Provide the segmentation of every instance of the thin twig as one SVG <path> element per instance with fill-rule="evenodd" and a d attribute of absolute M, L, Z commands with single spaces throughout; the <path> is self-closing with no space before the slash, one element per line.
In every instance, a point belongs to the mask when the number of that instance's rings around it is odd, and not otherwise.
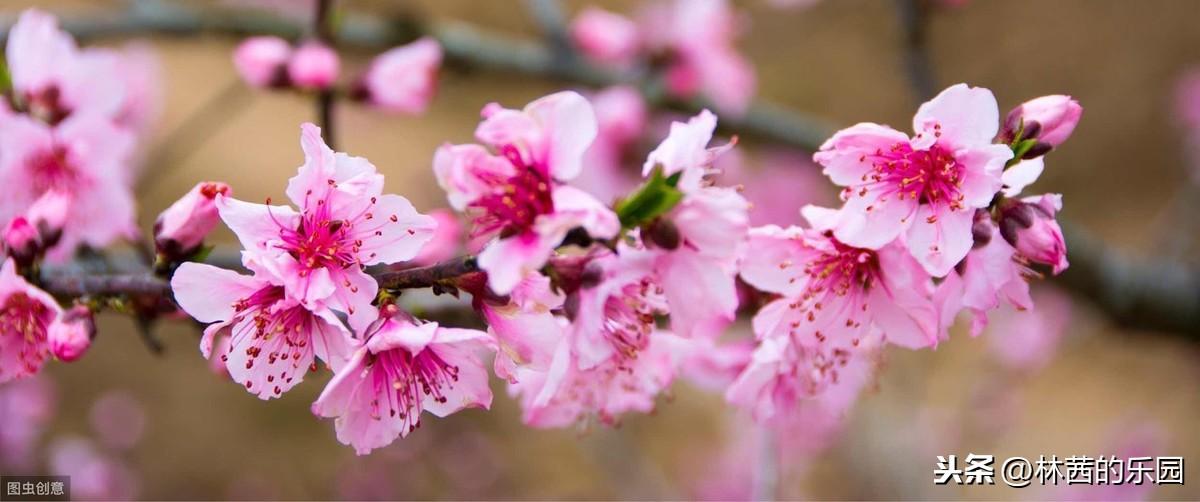
<path fill-rule="evenodd" d="M 935 81 L 927 49 L 928 9 L 930 8 L 925 0 L 896 0 L 898 15 L 904 38 L 904 43 L 900 45 L 904 51 L 903 57 L 908 78 L 918 101 L 923 102 L 933 97 L 935 86 Z"/>
<path fill-rule="evenodd" d="M 397 271 L 386 271 L 373 274 L 382 289 L 417 289 L 443 285 L 445 281 L 480 271 L 474 257 L 468 256 L 445 261 L 434 265 Z"/>
<path fill-rule="evenodd" d="M 330 148 L 336 148 L 335 123 L 334 116 L 337 96 L 332 88 L 319 90 L 316 101 L 317 114 L 322 133 L 323 139 Z M 336 47 L 332 15 L 333 0 L 318 0 L 316 4 L 316 10 L 313 21 L 313 31 L 316 38 L 322 43 L 331 48 Z"/>

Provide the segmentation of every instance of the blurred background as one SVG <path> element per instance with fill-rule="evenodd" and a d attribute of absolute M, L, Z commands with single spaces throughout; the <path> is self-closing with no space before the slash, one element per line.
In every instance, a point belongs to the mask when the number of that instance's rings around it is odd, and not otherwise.
<path fill-rule="evenodd" d="M 498 379 L 492 411 L 472 410 L 424 423 L 420 431 L 366 458 L 335 440 L 331 422 L 315 419 L 308 410 L 328 376 L 318 373 L 279 400 L 266 403 L 212 373 L 197 349 L 199 331 L 186 323 L 161 323 L 155 330 L 167 347 L 160 357 L 147 351 L 129 319 L 106 314 L 91 354 L 75 364 L 50 364 L 36 382 L 51 418 L 17 472 L 60 472 L 64 465 L 95 465 L 99 497 L 166 499 L 570 498 L 581 499 L 743 498 L 749 496 L 758 457 L 758 430 L 715 395 L 678 382 L 652 415 L 626 415 L 619 426 L 542 431 L 526 427 Z M 1200 460 L 1200 339 L 1117 328 L 1089 303 L 1064 296 L 1049 280 L 1037 287 L 1038 302 L 1055 314 L 1051 328 L 998 319 L 987 333 L 973 340 L 962 328 L 934 351 L 889 350 L 877 381 L 854 407 L 841 431 L 828 442 L 789 441 L 778 484 L 781 498 L 997 499 L 1094 498 L 1200 499 L 1195 484 L 1119 492 L 1090 492 L 1059 487 L 957 487 L 932 484 L 936 455 L 979 453 L 997 456 L 1168 455 Z M 1060 0 L 1055 2 L 967 0 L 931 10 L 927 44 L 938 89 L 960 81 L 993 89 L 1003 110 L 1043 94 L 1071 94 L 1086 110 L 1072 140 L 1051 155 L 1036 191 L 1065 193 L 1065 216 L 1122 252 L 1149 261 L 1174 248 L 1178 258 L 1195 264 L 1200 257 L 1177 244 L 1196 233 L 1198 163 L 1188 155 L 1192 134 L 1178 98 L 1181 80 L 1200 65 L 1200 3 L 1189 1 Z M 256 91 L 242 86 L 230 63 L 235 38 L 203 37 L 144 39 L 159 57 L 164 81 L 163 111 L 144 154 L 148 160 L 138 192 L 143 226 L 199 180 L 225 180 L 243 200 L 281 199 L 286 181 L 301 163 L 297 125 L 315 119 L 311 97 Z M 842 126 L 861 121 L 885 122 L 905 131 L 918 104 L 904 69 L 902 32 L 893 1 L 827 0 L 814 2 L 734 2 L 745 18 L 739 46 L 758 70 L 758 96 Z M 430 170 L 433 151 L 441 142 L 469 142 L 483 105 L 494 100 L 512 108 L 571 84 L 504 73 L 445 69 L 432 108 L 422 117 L 397 117 L 349 104 L 337 108 L 338 149 L 369 158 L 387 177 L 386 191 L 405 195 L 422 211 L 446 206 Z M 411 10 L 434 20 L 453 19 L 512 36 L 539 37 L 536 23 L 519 1 L 338 1 L 343 8 L 382 15 Z M 802 154 L 747 140 L 737 161 L 757 170 L 784 166 L 813 174 L 795 176 L 795 204 L 831 199 L 834 190 Z M 72 19 L 123 8 L 123 1 L 7 1 L 0 6 L 6 19 L 33 5 Z M 343 53 L 344 75 L 364 67 L 370 54 Z M 593 1 L 610 10 L 632 14 L 638 3 Z M 197 113 L 217 116 L 213 127 L 195 127 Z M 571 16 L 588 2 L 570 1 L 563 6 Z M 235 242 L 223 228 L 215 238 L 221 245 Z M 129 40 L 105 39 L 90 43 L 119 46 Z M 1026 349 L 1015 355 L 1002 349 L 1014 344 Z"/>

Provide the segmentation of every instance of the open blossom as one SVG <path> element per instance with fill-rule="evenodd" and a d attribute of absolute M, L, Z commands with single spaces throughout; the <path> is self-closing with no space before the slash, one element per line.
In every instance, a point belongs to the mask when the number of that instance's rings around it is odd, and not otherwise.
<path fill-rule="evenodd" d="M 507 295 L 508 301 L 498 305 L 485 300 L 480 302 L 480 312 L 488 325 L 488 332 L 495 340 L 498 349 L 494 364 L 496 374 L 512 382 L 516 380 L 518 366 L 541 371 L 548 371 L 555 348 L 565 335 L 567 321 L 553 312 L 563 306 L 565 298 L 551 288 L 550 278 L 538 273 L 530 273 Z"/>
<path fill-rule="evenodd" d="M 120 55 L 114 51 L 94 48 L 80 49 L 70 35 L 60 29 L 57 20 L 54 16 L 35 9 L 27 9 L 10 31 L 6 48 L 7 62 L 12 81 L 14 100 L 19 109 L 50 123 L 55 123 L 72 114 L 81 113 L 96 114 L 115 119 L 121 111 L 126 94 L 120 69 Z"/>
<path fill-rule="evenodd" d="M 988 322 L 988 312 L 1000 306 L 1001 300 L 1011 305 L 1018 311 L 1026 311 L 1034 306 L 1030 296 L 1028 278 L 1035 276 L 1028 263 L 1002 236 L 985 211 L 979 211 L 973 226 L 974 247 L 965 258 L 937 287 L 934 297 L 940 312 L 940 322 L 944 328 L 952 325 L 955 317 L 961 310 L 966 309 L 972 316 L 970 332 L 972 336 L 980 335 Z M 944 337 L 948 334 L 943 331 L 938 337 Z"/>
<path fill-rule="evenodd" d="M 296 48 L 287 64 L 287 72 L 290 82 L 297 87 L 304 89 L 325 89 L 330 87 L 337 78 L 340 70 L 340 60 L 336 51 L 321 42 L 311 41 L 303 44 Z"/>
<path fill-rule="evenodd" d="M 787 338 L 804 347 L 835 346 L 854 347 L 872 333 L 882 333 L 886 341 L 909 348 L 921 348 L 936 344 L 939 318 L 932 299 L 933 287 L 929 277 L 897 242 L 875 250 L 846 245 L 829 228 L 836 216 L 832 210 L 810 207 L 804 211 L 812 229 L 792 227 L 785 229 L 773 225 L 752 229 L 747 247 L 751 251 L 741 261 L 741 275 L 746 282 L 760 290 L 782 295 L 758 311 L 753 321 L 755 334 L 760 338 Z"/>
<path fill-rule="evenodd" d="M 177 255 L 189 253 L 197 249 L 207 235 L 215 227 L 219 220 L 215 200 L 218 195 L 228 196 L 232 193 L 228 185 L 218 182 L 201 182 L 160 214 L 155 224 L 155 243 L 159 252 Z"/>
<path fill-rule="evenodd" d="M 132 136 L 98 115 L 74 114 L 53 128 L 27 116 L 11 116 L 0 129 L 0 185 L 23 188 L 9 191 L 0 201 L 0 221 L 6 221 L 29 210 L 45 194 L 52 191 L 70 194 L 71 201 L 59 244 L 50 254 L 51 259 L 67 258 L 80 243 L 101 248 L 122 237 L 129 237 L 136 234 L 133 196 L 126 182 L 126 163 L 132 147 Z"/>
<path fill-rule="evenodd" d="M 29 283 L 17 273 L 14 261 L 9 257 L 0 269 L 0 383 L 35 374 L 50 355 L 50 347 L 48 339 L 48 329 L 62 310 L 51 296 Z"/>
<path fill-rule="evenodd" d="M 637 24 L 632 20 L 621 15 L 593 6 L 588 6 L 571 22 L 570 33 L 572 40 L 582 54 L 600 63 L 624 65 L 632 62 L 640 48 L 640 37 Z"/>
<path fill-rule="evenodd" d="M 289 296 L 311 309 L 326 306 L 349 314 L 352 327 L 359 329 L 374 318 L 372 303 L 378 291 L 377 282 L 363 271 L 364 266 L 412 260 L 433 234 L 436 220 L 416 211 L 408 200 L 398 195 L 382 194 L 384 178 L 368 160 L 331 150 L 321 139 L 319 127 L 307 123 L 302 126 L 301 143 L 306 162 L 289 182 L 286 192 L 299 211 L 286 206 L 274 206 L 249 203 L 223 196 L 216 198 L 221 218 L 237 236 L 245 249 L 244 259 L 252 270 L 266 273 L 280 281 Z"/>
<path fill-rule="evenodd" d="M 590 105 L 581 95 L 568 91 L 547 96 L 530 103 L 522 110 L 505 109 L 492 103 L 483 110 L 484 119 L 476 131 L 476 138 L 492 147 L 500 155 L 494 155 L 480 144 L 444 145 L 435 153 L 434 168 L 440 186 L 446 190 L 451 206 L 460 211 L 465 210 L 475 218 L 475 235 L 497 236 L 478 254 L 479 266 L 488 273 L 490 287 L 498 294 L 509 293 L 528 272 L 542 268 L 570 230 L 581 227 L 593 238 L 606 239 L 616 235 L 620 225 L 614 213 L 588 193 L 562 183 L 576 177 L 582 168 L 583 155 L 596 136 L 596 120 Z"/>
<path fill-rule="evenodd" d="M 236 69 L 246 83 L 254 87 L 262 88 L 280 84 L 287 80 L 286 66 L 292 55 L 292 48 L 290 44 L 281 38 L 272 36 L 257 36 L 248 38 L 241 42 L 235 50 L 233 56 L 233 61 Z"/>
<path fill-rule="evenodd" d="M 51 350 L 55 357 L 61 361 L 70 362 L 77 360 L 87 351 L 96 332 L 95 322 L 91 310 L 85 305 L 75 305 L 66 311 L 49 326 L 47 335 Z"/>
<path fill-rule="evenodd" d="M 684 194 L 680 202 L 642 235 L 655 257 L 654 268 L 672 314 L 672 330 L 680 336 L 711 335 L 719 332 L 719 328 L 733 319 L 738 303 L 736 288 L 736 262 L 748 228 L 749 203 L 734 188 L 713 186 L 707 178 L 715 158 L 732 147 L 733 143 L 708 149 L 716 124 L 716 116 L 705 110 L 685 123 L 673 122 L 668 136 L 648 157 L 643 168 L 644 175 L 660 167 L 664 176 L 679 174 L 678 188 Z"/>
<path fill-rule="evenodd" d="M 753 67 L 734 47 L 734 39 L 737 34 L 737 18 L 730 1 L 722 0 L 670 0 L 648 8 L 641 22 L 643 34 L 650 49 L 665 53 L 668 58 L 665 79 L 667 90 L 678 97 L 690 98 L 702 93 L 721 111 L 737 114 L 743 113 L 749 105 L 756 89 L 756 79 Z"/>
<path fill-rule="evenodd" d="M 174 296 L 180 307 L 199 322 L 211 323 L 205 330 L 200 346 L 201 353 L 207 358 L 218 358 L 223 361 L 232 379 L 242 385 L 251 393 L 263 399 L 278 397 L 301 381 L 305 373 L 316 369 L 315 358 L 319 358 L 335 370 L 340 369 L 356 346 L 355 340 L 335 314 L 324 308 L 309 309 L 286 295 L 284 286 L 266 280 L 259 276 L 245 276 L 232 271 L 208 265 L 189 262 L 181 265 L 171 279 Z M 221 337 L 229 337 L 226 351 L 213 353 L 214 342 Z"/>
<path fill-rule="evenodd" d="M 391 49 L 381 54 L 374 59 L 362 82 L 363 87 L 371 103 L 385 110 L 410 114 L 420 114 L 424 112 L 436 91 L 437 75 L 442 62 L 443 54 L 440 44 L 432 38 L 426 37 L 409 44 Z"/>
<path fill-rule="evenodd" d="M 999 111 L 991 91 L 959 84 L 947 89 L 920 107 L 912 122 L 916 135 L 912 138 L 886 126 L 862 123 L 840 131 L 827 141 L 814 157 L 834 183 L 844 187 L 842 194 L 845 203 L 834 229 L 837 239 L 851 246 L 878 249 L 902 236 L 911 253 L 932 276 L 943 277 L 972 249 L 971 230 L 975 208 L 986 208 L 1002 185 L 1001 172 L 1013 153 L 1008 146 L 990 143 L 998 131 Z"/>
<path fill-rule="evenodd" d="M 574 308 L 570 315 L 572 319 L 567 335 L 575 365 L 583 369 L 589 369 L 612 358 L 633 359 L 649 345 L 650 338 L 655 331 L 655 316 L 668 314 L 667 298 L 653 275 L 653 255 L 621 245 L 619 254 L 604 252 L 587 264 L 576 299 L 572 301 Z"/>
<path fill-rule="evenodd" d="M 389 444 L 398 437 L 405 437 L 419 426 L 422 412 L 427 411 L 441 417 L 472 407 L 489 408 L 492 400 L 487 371 L 475 353 L 485 348 L 489 337 L 484 332 L 466 329 L 443 328 L 432 322 L 419 324 L 404 318 L 393 304 L 382 308 L 383 317 L 370 329 L 364 344 L 329 383 L 312 407 L 314 415 L 336 419 L 335 425 L 338 441 L 353 446 L 359 455 Z"/>

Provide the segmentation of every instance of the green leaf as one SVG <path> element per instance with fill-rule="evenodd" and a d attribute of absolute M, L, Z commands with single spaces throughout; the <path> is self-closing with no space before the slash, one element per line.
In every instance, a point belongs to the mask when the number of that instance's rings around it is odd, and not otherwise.
<path fill-rule="evenodd" d="M 637 227 L 669 211 L 676 206 L 683 197 L 683 193 L 674 186 L 679 182 L 680 173 L 676 173 L 668 178 L 663 177 L 661 168 L 656 167 L 647 181 L 633 194 L 617 203 L 615 208 L 623 228 L 632 228 Z"/>
<path fill-rule="evenodd" d="M 1005 168 L 1006 169 L 1020 162 L 1025 154 L 1038 143 L 1038 139 L 1026 139 L 1024 140 L 1015 141 L 1013 145 L 1011 145 L 1013 152 L 1013 158 L 1006 163 Z"/>

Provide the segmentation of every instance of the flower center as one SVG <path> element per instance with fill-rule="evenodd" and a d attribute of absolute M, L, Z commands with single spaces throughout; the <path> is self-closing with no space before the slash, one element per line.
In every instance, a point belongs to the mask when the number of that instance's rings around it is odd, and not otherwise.
<path fill-rule="evenodd" d="M 78 173 L 68 161 L 66 150 L 59 145 L 49 150 L 36 153 L 30 161 L 29 165 L 31 170 L 34 193 L 43 193 L 51 189 L 59 189 L 70 190 L 78 178 Z"/>
<path fill-rule="evenodd" d="M 920 203 L 938 206 L 944 205 L 952 210 L 963 209 L 961 189 L 966 168 L 953 156 L 952 152 L 937 144 L 926 150 L 913 150 L 908 143 L 897 143 L 886 151 L 878 150 L 873 159 L 873 172 L 864 175 L 863 181 L 885 185 L 885 195 L 895 194 L 900 200 L 915 199 Z M 860 188 L 860 195 L 865 195 L 866 188 Z"/>
<path fill-rule="evenodd" d="M 20 345 L 19 358 L 29 372 L 33 372 L 46 356 L 47 327 L 53 320 L 54 314 L 46 305 L 22 292 L 17 292 L 10 295 L 0 309 L 0 337 L 7 338 L 11 335 Z M 0 372 L 6 371 L 3 367 Z"/>
<path fill-rule="evenodd" d="M 648 345 L 650 335 L 655 325 L 655 313 L 666 311 L 662 293 L 662 289 L 648 279 L 644 279 L 638 283 L 627 285 L 620 294 L 610 296 L 605 303 L 603 326 L 605 336 L 619 353 L 627 358 L 633 358 Z"/>
<path fill-rule="evenodd" d="M 439 403 L 445 403 L 447 399 L 445 390 L 453 388 L 459 377 L 459 368 L 446 362 L 435 351 L 425 350 L 414 356 L 406 349 L 394 349 L 372 355 L 367 368 L 373 374 L 374 395 L 386 397 L 387 402 L 381 403 L 378 398 L 371 402 L 373 417 L 382 418 L 386 408 L 388 417 L 398 417 L 408 424 L 410 432 L 419 426 L 419 418 L 423 396 L 429 396 Z"/>
<path fill-rule="evenodd" d="M 492 192 L 475 200 L 469 206 L 479 209 L 481 214 L 476 218 L 476 236 L 498 231 L 507 236 L 522 233 L 532 227 L 538 216 L 554 212 L 550 178 L 542 169 L 526 164 L 517 150 L 511 147 L 505 147 L 502 151 L 516 169 L 515 174 L 506 179 L 491 180 Z"/>
<path fill-rule="evenodd" d="M 824 235 L 832 247 L 806 263 L 803 270 L 808 279 L 803 294 L 789 306 L 804 313 L 809 322 L 815 322 L 822 310 L 834 305 L 843 310 L 835 313 L 826 311 L 829 316 L 845 315 L 845 327 L 856 328 L 862 324 L 853 318 L 866 308 L 862 297 L 879 280 L 880 266 L 875 251 L 848 246 L 835 239 L 830 231 L 825 231 Z M 824 342 L 826 337 L 819 329 L 813 335 L 820 341 Z M 797 321 L 791 328 L 800 328 Z"/>

